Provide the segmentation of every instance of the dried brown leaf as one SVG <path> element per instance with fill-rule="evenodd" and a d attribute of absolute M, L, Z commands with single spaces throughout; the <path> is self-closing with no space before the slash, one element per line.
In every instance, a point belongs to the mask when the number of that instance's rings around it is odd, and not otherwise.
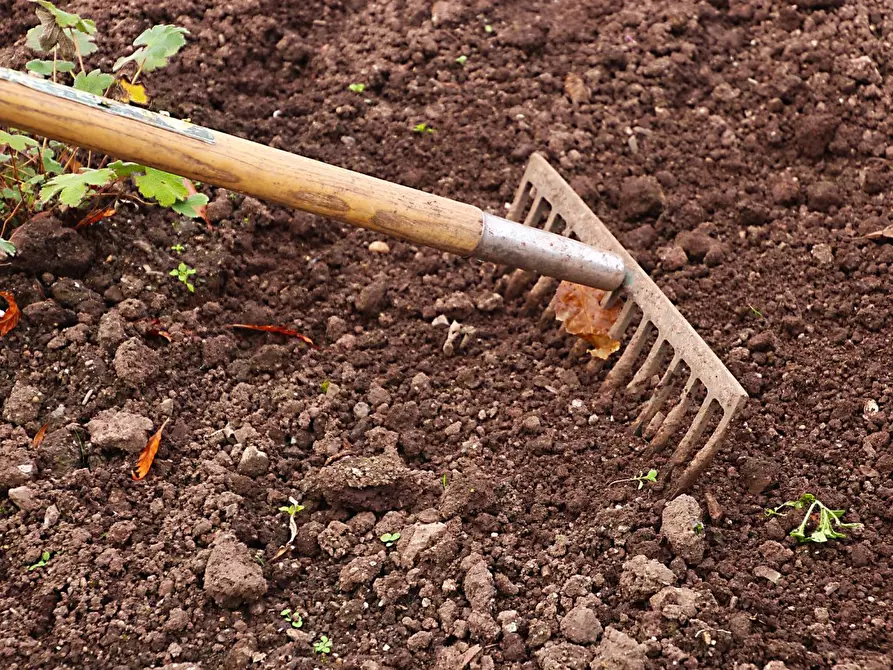
<path fill-rule="evenodd" d="M 297 338 L 314 348 L 316 346 L 312 339 L 294 330 L 282 326 L 272 325 L 230 324 L 230 328 L 246 329 L 274 333 Z"/>
<path fill-rule="evenodd" d="M 166 419 L 156 433 L 150 437 L 146 445 L 139 456 L 136 471 L 131 473 L 134 481 L 142 480 L 148 473 L 159 448 L 163 430 L 170 419 Z"/>
<path fill-rule="evenodd" d="M 209 231 L 214 229 L 207 213 L 207 204 L 199 206 L 195 206 L 194 209 L 198 213 L 199 217 L 203 219 Z M 187 178 L 183 178 L 183 182 L 189 195 L 190 196 L 199 194 L 193 182 Z"/>
<path fill-rule="evenodd" d="M 589 102 L 591 93 L 589 89 L 584 82 L 581 76 L 575 73 L 569 73 L 566 78 L 564 84 L 564 88 L 565 92 L 574 104 L 583 104 Z"/>
<path fill-rule="evenodd" d="M 556 293 L 554 301 L 556 320 L 563 322 L 567 332 L 580 337 L 592 345 L 591 355 L 605 360 L 620 348 L 620 342 L 610 337 L 609 332 L 617 319 L 621 308 L 620 305 L 606 309 L 600 304 L 607 292 L 601 290 L 568 282 L 562 281 Z"/>
<path fill-rule="evenodd" d="M 46 435 L 49 426 L 49 422 L 47 422 L 38 430 L 34 437 L 32 441 L 32 447 L 36 449 L 40 446 Z"/>
<path fill-rule="evenodd" d="M 11 292 L 0 291 L 0 297 L 7 302 L 7 307 L 0 319 L 0 338 L 6 335 L 17 326 L 21 313 Z"/>
<path fill-rule="evenodd" d="M 112 216 L 116 213 L 116 209 L 112 207 L 107 208 L 102 208 L 96 209 L 87 214 L 87 215 L 76 224 L 75 229 L 78 230 L 89 226 L 105 218 Z"/>
<path fill-rule="evenodd" d="M 869 233 L 863 236 L 866 239 L 880 240 L 887 239 L 893 239 L 893 225 L 884 228 L 880 230 Z"/>

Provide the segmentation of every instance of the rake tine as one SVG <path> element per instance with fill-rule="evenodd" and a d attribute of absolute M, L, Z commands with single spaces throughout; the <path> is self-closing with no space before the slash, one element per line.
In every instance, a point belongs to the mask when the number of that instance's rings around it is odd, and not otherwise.
<path fill-rule="evenodd" d="M 708 395 L 702 403 L 696 416 L 689 429 L 683 438 L 679 443 L 670 460 L 670 467 L 674 469 L 678 468 L 681 464 L 690 458 L 695 446 L 706 428 L 709 418 L 713 411 L 713 403 L 714 399 Z"/>
<path fill-rule="evenodd" d="M 667 350 L 667 342 L 658 337 L 643 364 L 626 387 L 626 394 L 634 394 L 640 390 L 642 386 L 656 374 Z"/>
<path fill-rule="evenodd" d="M 681 363 L 681 359 L 677 354 L 671 362 L 650 399 L 644 406 L 637 417 L 632 427 L 634 434 L 641 435 L 644 429 L 660 409 L 668 397 L 673 387 L 672 383 L 678 373 Z"/>
<path fill-rule="evenodd" d="M 643 318 L 623 353 L 606 377 L 599 392 L 603 394 L 616 390 L 622 382 L 630 373 L 634 364 L 645 344 L 646 339 L 652 329 L 651 322 Z"/>
<path fill-rule="evenodd" d="M 688 466 L 673 484 L 671 498 L 676 496 L 690 488 L 707 467 L 712 460 L 721 445 L 732 419 L 731 413 L 724 413 L 723 417 L 706 444 L 697 453 Z"/>
<path fill-rule="evenodd" d="M 677 404 L 671 409 L 657 433 L 651 441 L 651 450 L 655 453 L 662 451 L 671 437 L 677 432 L 691 404 L 694 387 L 697 382 L 696 378 L 692 374 Z"/>

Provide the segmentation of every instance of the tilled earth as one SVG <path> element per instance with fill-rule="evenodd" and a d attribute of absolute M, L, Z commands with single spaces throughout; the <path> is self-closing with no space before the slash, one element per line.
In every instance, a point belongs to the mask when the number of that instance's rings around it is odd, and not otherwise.
<path fill-rule="evenodd" d="M 893 491 L 890 241 L 864 237 L 891 224 L 893 9 L 886 0 L 589 2 L 208 0 L 78 0 L 65 6 L 98 21 L 98 64 L 106 69 L 142 29 L 161 22 L 188 27 L 191 41 L 166 72 L 147 77 L 155 108 L 231 133 L 504 213 L 530 152 L 543 152 L 628 247 L 741 381 L 752 397 L 716 460 L 687 497 L 668 504 L 665 485 L 608 484 L 665 465 L 626 429 L 636 405 L 624 399 L 596 403 L 599 382 L 570 340 L 508 298 L 502 270 L 389 240 L 387 253 L 368 249 L 376 236 L 211 189 L 213 231 L 161 211 L 124 205 L 116 216 L 74 236 L 45 222 L 29 226 L 38 252 L 0 270 L 26 315 L 0 347 L 0 491 L 14 490 L 0 507 L 0 663 L 7 668 L 544 668 L 890 668 Z M 769 520 L 762 511 L 809 491 L 865 528 L 823 545 L 798 545 L 786 533 L 800 522 L 796 512 Z M 22 36 L 36 22 L 31 2 L 13 0 L 0 5 L 0 64 L 20 68 L 28 58 Z M 145 481 L 130 479 L 139 450 L 167 418 L 161 450 Z M 320 344 L 318 349 L 278 335 L 232 330 L 232 323 L 280 324 L 300 330 Z M 447 356 L 441 314 L 475 330 Z M 167 274 L 182 260 L 198 270 L 194 296 Z M 288 499 L 301 503 L 292 552 L 275 557 L 288 538 Z M 332 641 L 327 658 L 312 649 L 323 634 Z M 49 421 L 48 435 L 35 451 L 30 439 Z M 423 121 L 437 132 L 412 132 Z"/>

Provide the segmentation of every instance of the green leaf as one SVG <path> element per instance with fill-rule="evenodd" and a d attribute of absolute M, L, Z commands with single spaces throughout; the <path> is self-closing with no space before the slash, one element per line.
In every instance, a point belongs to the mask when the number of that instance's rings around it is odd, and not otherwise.
<path fill-rule="evenodd" d="M 75 27 L 79 29 L 83 23 L 81 19 L 77 14 L 70 13 L 59 9 L 52 3 L 47 0 L 32 0 L 45 9 L 50 12 L 58 26 L 62 28 L 71 27 Z M 92 31 L 95 31 L 95 23 Z"/>
<path fill-rule="evenodd" d="M 16 255 L 16 250 L 15 245 L 7 240 L 0 239 L 0 252 L 4 253 L 7 256 L 11 257 Z"/>
<path fill-rule="evenodd" d="M 360 93 L 364 93 L 366 86 L 362 83 L 351 83 L 348 87 L 351 92 Z"/>
<path fill-rule="evenodd" d="M 77 44 L 77 49 L 82 59 L 92 54 L 98 50 L 97 46 L 94 42 L 95 37 L 93 35 L 78 31 L 73 33 L 70 38 Z"/>
<path fill-rule="evenodd" d="M 456 62 L 460 65 L 464 66 L 467 62 L 468 60 L 468 56 L 463 54 L 456 58 Z"/>
<path fill-rule="evenodd" d="M 60 73 L 65 73 L 73 71 L 76 65 L 73 62 L 62 60 L 56 62 L 49 60 L 34 59 L 26 63 L 25 67 L 30 71 L 43 76 L 52 76 L 55 66 L 55 72 Z"/>
<path fill-rule="evenodd" d="M 64 174 L 55 176 L 41 189 L 40 196 L 42 202 L 47 202 L 58 194 L 61 203 L 70 207 L 78 207 L 83 203 L 89 192 L 93 191 L 93 187 L 100 187 L 106 185 L 115 179 L 115 172 L 109 168 L 97 169 L 75 174 Z"/>
<path fill-rule="evenodd" d="M 38 142 L 32 138 L 24 135 L 14 135 L 0 129 L 0 146 L 8 145 L 12 150 L 22 152 L 29 146 L 38 146 Z"/>
<path fill-rule="evenodd" d="M 198 218 L 202 215 L 196 209 L 208 204 L 208 197 L 203 194 L 194 194 L 183 200 L 177 201 L 171 206 L 174 211 L 184 216 L 191 218 Z"/>
<path fill-rule="evenodd" d="M 280 616 L 281 616 L 285 617 L 290 615 L 291 613 L 291 609 L 287 608 L 285 609 L 284 609 L 280 612 Z"/>
<path fill-rule="evenodd" d="M 39 25 L 30 29 L 26 34 L 26 46 L 34 51 L 43 52 L 48 51 L 42 45 L 40 39 L 43 32 L 43 27 Z"/>
<path fill-rule="evenodd" d="M 155 199 L 161 206 L 170 207 L 179 200 L 185 200 L 189 196 L 188 191 L 181 177 L 149 167 L 147 167 L 145 175 L 136 175 L 134 180 L 140 192 L 144 197 Z"/>
<path fill-rule="evenodd" d="M 139 69 L 145 72 L 150 72 L 166 66 L 170 57 L 176 54 L 186 43 L 185 36 L 189 32 L 184 28 L 172 25 L 158 25 L 146 30 L 133 41 L 134 46 L 141 47 L 129 56 L 119 58 L 112 68 L 116 72 L 129 62 L 135 62 Z"/>
<path fill-rule="evenodd" d="M 107 167 L 113 170 L 118 178 L 124 178 L 138 172 L 145 172 L 147 168 L 145 166 L 135 163 L 117 160 L 109 164 Z"/>
<path fill-rule="evenodd" d="M 47 148 L 41 153 L 44 171 L 49 174 L 60 174 L 64 172 L 64 166 L 56 160 L 52 149 Z"/>
<path fill-rule="evenodd" d="M 87 92 L 99 96 L 103 96 L 106 90 L 113 84 L 115 80 L 114 76 L 103 73 L 98 69 L 95 69 L 88 74 L 82 72 L 77 74 L 73 86 L 75 89 Z"/>

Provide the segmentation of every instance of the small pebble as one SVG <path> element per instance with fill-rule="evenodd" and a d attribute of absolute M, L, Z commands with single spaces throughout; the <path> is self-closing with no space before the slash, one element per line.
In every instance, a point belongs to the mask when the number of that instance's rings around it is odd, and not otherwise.
<path fill-rule="evenodd" d="M 389 253 L 390 251 L 389 245 L 385 242 L 376 240 L 369 244 L 368 249 L 371 252 L 385 254 Z"/>

